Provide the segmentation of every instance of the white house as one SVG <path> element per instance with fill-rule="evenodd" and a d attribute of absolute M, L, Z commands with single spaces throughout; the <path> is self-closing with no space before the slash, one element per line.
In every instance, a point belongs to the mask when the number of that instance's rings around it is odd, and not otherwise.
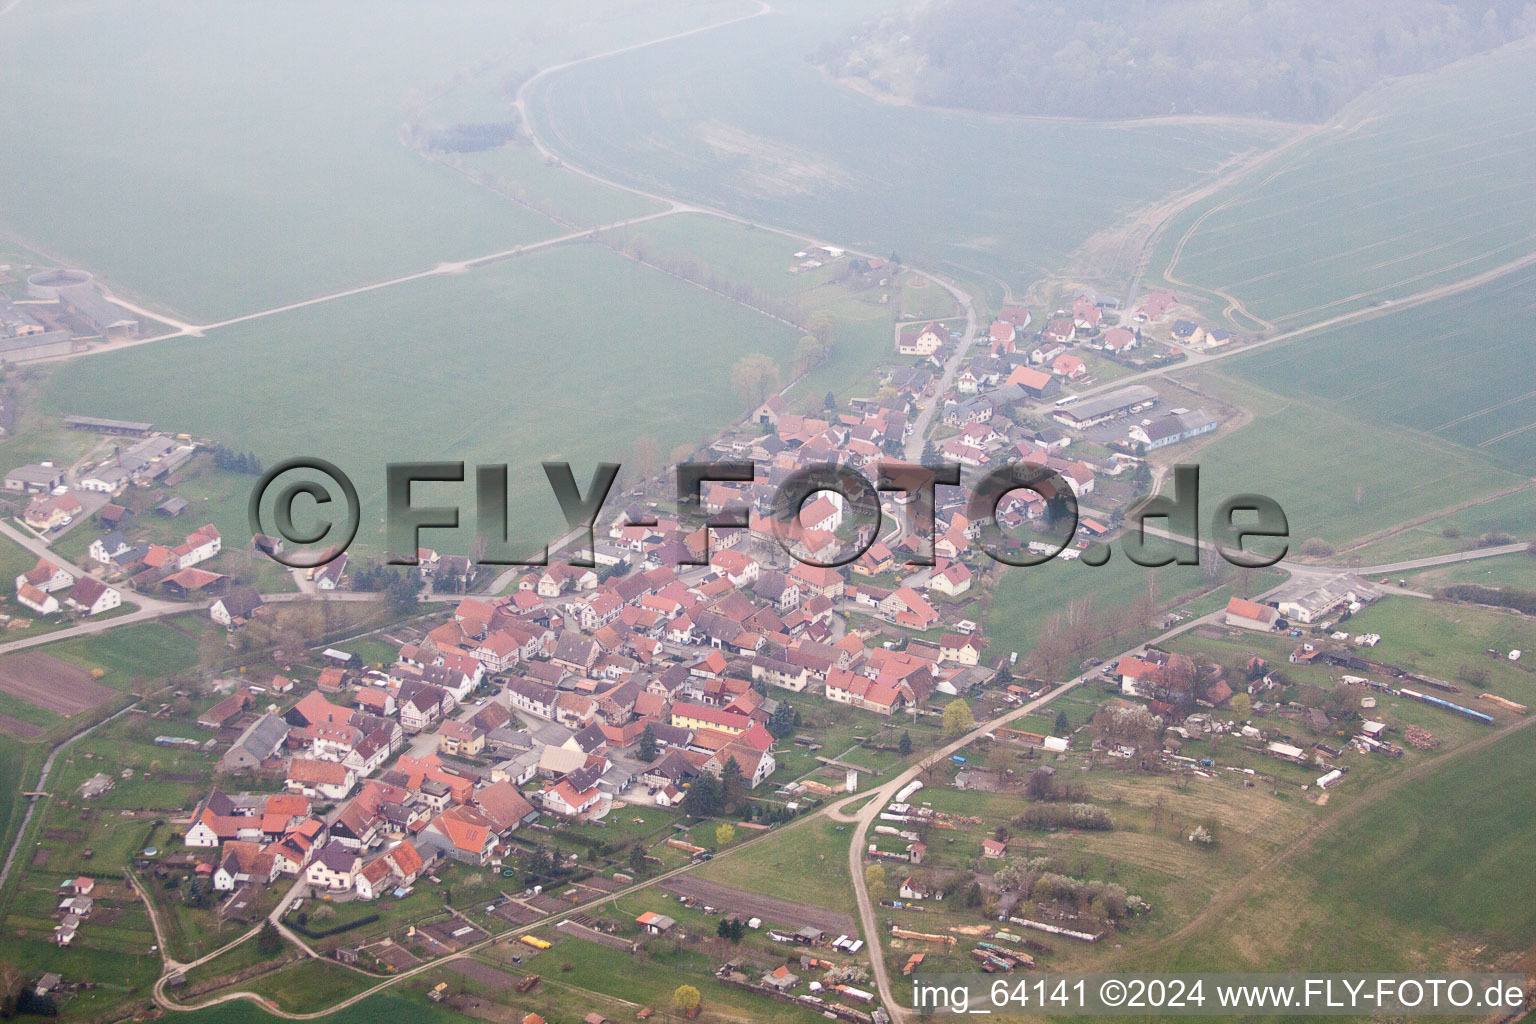
<path fill-rule="evenodd" d="M 55 614 L 60 608 L 59 602 L 50 594 L 44 592 L 30 584 L 23 582 L 18 590 L 17 599 L 20 604 L 42 615 Z"/>
<path fill-rule="evenodd" d="M 15 578 L 16 590 L 20 591 L 24 585 L 29 585 L 42 592 L 49 593 L 67 588 L 74 583 L 74 576 L 65 569 L 50 562 L 46 559 L 40 559 L 33 569 Z"/>
<path fill-rule="evenodd" d="M 121 602 L 121 592 L 92 577 L 84 577 L 66 594 L 66 603 L 77 612 L 88 616 L 95 615 L 119 606 Z"/>
<path fill-rule="evenodd" d="M 326 845 L 309 865 L 305 873 L 305 881 L 314 888 L 335 892 L 354 889 L 356 874 L 361 864 L 361 858 L 356 850 L 349 848 L 334 839 Z"/>

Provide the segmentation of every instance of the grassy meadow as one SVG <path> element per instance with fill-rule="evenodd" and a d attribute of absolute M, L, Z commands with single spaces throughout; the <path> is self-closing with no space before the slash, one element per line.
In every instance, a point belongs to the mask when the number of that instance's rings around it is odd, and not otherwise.
<path fill-rule="evenodd" d="M 157 2 L 22 4 L 8 11 L 0 48 L 0 87 L 13 111 L 0 164 L 7 187 L 0 201 L 0 224 L 39 251 L 95 271 L 123 294 L 184 317 L 213 321 L 564 233 L 557 224 L 402 146 L 400 129 L 409 120 L 428 130 L 462 120 L 458 109 L 439 110 L 478 68 L 494 90 L 542 66 L 722 19 L 743 10 L 738 0 L 685 4 L 604 0 L 573 16 L 563 10 L 482 0 L 431 11 L 351 0 L 338 5 L 208 3 L 196 8 Z M 471 108 L 465 113 L 506 121 L 505 111 Z"/>
<path fill-rule="evenodd" d="M 1429 305 L 1397 312 L 1263 349 L 1228 364 L 1228 370 L 1277 393 L 1309 398 L 1333 412 L 1375 424 L 1393 424 L 1412 436 L 1444 440 L 1526 475 L 1536 474 L 1536 391 L 1531 388 L 1529 344 L 1521 327 L 1536 316 L 1536 269 L 1526 269 Z"/>
<path fill-rule="evenodd" d="M 1536 222 L 1536 196 L 1527 185 L 1536 169 L 1536 113 L 1524 91 L 1536 66 L 1536 49 L 1528 40 L 1427 75 L 1398 80 L 1360 98 L 1310 138 L 1188 210 L 1164 233 L 1153 267 L 1164 267 L 1173 284 L 1225 295 L 1216 310 L 1235 297 L 1253 316 L 1284 329 L 1324 320 L 1476 274 L 1528 254 Z M 1253 321 L 1238 314 L 1236 325 L 1250 328 Z"/>
<path fill-rule="evenodd" d="M 1261 149 L 1290 132 L 1289 127 L 1222 123 L 1112 125 L 989 117 L 886 105 L 837 85 L 804 58 L 858 15 L 846 8 L 791 1 L 761 18 L 551 74 L 529 89 L 530 117 L 555 150 L 574 163 L 621 181 L 884 255 L 893 250 L 912 262 L 961 277 L 991 278 L 1019 289 L 1043 275 L 1059 273 L 1066 256 L 1087 238 L 1143 204 L 1191 186 L 1237 155 Z"/>
<path fill-rule="evenodd" d="M 141 419 L 250 447 L 266 465 L 300 453 L 326 457 L 354 476 L 365 509 L 358 551 L 381 551 L 385 464 L 390 461 L 446 459 L 471 463 L 464 486 L 418 487 L 418 501 L 456 498 L 466 524 L 474 517 L 473 463 L 508 463 L 514 537 L 546 539 L 562 520 L 538 463 L 569 459 L 583 488 L 595 462 L 625 461 L 639 438 L 653 439 L 663 459 L 678 444 L 697 444 L 746 412 L 730 385 L 730 367 L 745 352 L 765 352 L 786 368 L 800 335 L 785 325 L 597 246 L 576 245 L 238 325 L 199 339 L 177 339 L 61 365 L 44 402 L 59 413 L 89 408 L 96 415 Z M 173 365 L 201 383 L 186 389 L 165 389 L 162 374 Z M 439 534 L 428 542 L 444 550 L 469 550 L 468 530 L 457 538 Z M 240 517 L 246 494 L 237 487 L 223 498 Z"/>
<path fill-rule="evenodd" d="M 1405 779 L 1338 821 L 1314 841 L 1302 843 L 1286 861 L 1271 866 L 1235 903 L 1196 930 L 1133 962 L 1136 969 L 1176 971 L 1204 969 L 1217 962 L 1226 970 L 1380 971 L 1452 964 L 1509 964 L 1536 943 L 1536 914 L 1519 880 L 1536 825 L 1529 815 L 1509 813 L 1536 762 L 1536 748 L 1522 732 L 1439 759 L 1434 770 Z M 1454 807 L 1454 826 L 1444 815 Z"/>
<path fill-rule="evenodd" d="M 1328 404 L 1311 401 L 1292 386 L 1280 392 L 1255 387 L 1229 376 L 1203 369 L 1191 379 L 1245 409 L 1251 420 L 1201 449 L 1195 461 L 1201 469 L 1202 506 L 1210 508 L 1229 495 L 1257 492 L 1277 500 L 1288 517 L 1293 554 L 1299 554 L 1306 539 L 1318 538 L 1336 547 L 1370 537 L 1393 524 L 1445 514 L 1525 482 L 1523 477 L 1500 466 L 1485 453 L 1470 451 L 1435 436 L 1383 425 Z"/>

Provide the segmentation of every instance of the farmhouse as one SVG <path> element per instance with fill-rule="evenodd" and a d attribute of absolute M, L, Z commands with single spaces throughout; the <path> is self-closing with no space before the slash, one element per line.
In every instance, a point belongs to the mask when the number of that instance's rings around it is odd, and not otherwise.
<path fill-rule="evenodd" d="M 82 615 L 92 616 L 119 606 L 121 602 L 121 592 L 92 577 L 84 577 L 66 594 L 65 603 Z"/>
<path fill-rule="evenodd" d="M 24 606 L 39 614 L 46 615 L 53 614 L 59 611 L 60 603 L 50 594 L 46 593 L 27 583 L 22 583 L 17 592 L 17 601 Z"/>
<path fill-rule="evenodd" d="M 266 606 L 258 591 L 254 587 L 246 586 L 232 587 L 210 607 L 210 617 L 216 623 L 231 628 L 236 628 L 264 610 Z"/>
<path fill-rule="evenodd" d="M 1241 628 L 1263 631 L 1274 631 L 1281 614 L 1273 607 L 1233 596 L 1229 601 L 1225 611 L 1224 621 L 1229 625 Z"/>
<path fill-rule="evenodd" d="M 16 578 L 15 582 L 18 592 L 26 584 L 44 593 L 51 593 L 71 586 L 74 582 L 74 577 L 66 570 L 45 559 L 40 559 L 34 568 Z"/>

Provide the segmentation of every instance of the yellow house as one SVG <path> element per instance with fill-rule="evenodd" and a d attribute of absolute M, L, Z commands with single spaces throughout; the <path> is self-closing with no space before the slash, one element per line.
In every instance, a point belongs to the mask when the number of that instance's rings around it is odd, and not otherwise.
<path fill-rule="evenodd" d="M 671 722 L 672 726 L 692 730 L 711 729 L 731 735 L 738 735 L 746 731 L 752 720 L 747 716 L 717 708 L 680 702 L 673 704 Z"/>
<path fill-rule="evenodd" d="M 439 733 L 439 753 L 462 757 L 472 757 L 477 755 L 484 749 L 485 735 L 484 731 L 468 723 L 459 721 L 448 721 L 443 724 Z"/>
<path fill-rule="evenodd" d="M 921 328 L 911 327 L 903 329 L 898 340 L 898 352 L 903 355 L 927 356 L 932 354 L 942 346 L 947 338 L 949 332 L 937 321 L 933 321 Z"/>

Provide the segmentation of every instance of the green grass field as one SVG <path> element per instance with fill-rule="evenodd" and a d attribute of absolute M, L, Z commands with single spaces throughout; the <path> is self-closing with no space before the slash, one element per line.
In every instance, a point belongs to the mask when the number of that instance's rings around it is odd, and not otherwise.
<path fill-rule="evenodd" d="M 1525 269 L 1485 285 L 1420 308 L 1401 311 L 1262 350 L 1229 364 L 1228 369 L 1277 393 L 1309 397 L 1331 411 L 1375 424 L 1394 424 L 1413 437 L 1441 438 L 1528 476 L 1536 470 L 1536 393 L 1530 386 L 1528 348 L 1517 325 L 1528 322 L 1536 312 L 1536 270 Z"/>
<path fill-rule="evenodd" d="M 291 1012 L 311 1012 L 315 1009 L 333 1004 L 358 993 L 373 985 L 376 981 L 337 964 L 315 959 L 304 959 L 292 965 L 261 977 L 250 985 L 250 989 L 271 999 L 280 1007 Z"/>
<path fill-rule="evenodd" d="M 1352 415 L 1296 397 L 1291 387 L 1283 394 L 1253 387 L 1207 369 L 1194 378 L 1250 412 L 1252 420 L 1203 448 L 1196 459 L 1201 471 L 1202 504 L 1208 515 L 1227 496 L 1256 492 L 1274 498 L 1286 512 L 1295 555 L 1308 538 L 1319 538 L 1336 546 L 1376 533 L 1388 525 L 1447 511 L 1526 481 L 1496 464 L 1486 454 L 1470 451 L 1436 437 L 1375 424 L 1369 417 Z"/>
<path fill-rule="evenodd" d="M 1239 300 L 1255 316 L 1284 328 L 1299 326 L 1470 276 L 1528 254 L 1536 221 L 1536 198 L 1525 185 L 1536 158 L 1536 115 L 1521 89 L 1536 67 L 1536 50 L 1526 41 L 1440 71 L 1391 83 L 1350 104 L 1331 125 L 1183 214 L 1164 235 L 1153 265 L 1167 267 L 1169 276 L 1198 289 L 1220 289 Z"/>
<path fill-rule="evenodd" d="M 1463 551 L 1485 535 L 1503 535 L 1519 540 L 1536 538 L 1536 503 L 1531 490 L 1526 489 L 1478 502 L 1442 516 L 1433 516 L 1421 522 L 1384 532 L 1351 551 L 1351 558 L 1359 558 L 1362 564 L 1378 564 Z"/>
<path fill-rule="evenodd" d="M 461 155 L 463 169 L 477 181 L 572 229 L 595 227 L 658 211 L 664 207 L 657 202 L 601 185 L 543 159 L 529 146 L 511 145 L 488 151 Z"/>
<path fill-rule="evenodd" d="M 568 459 L 583 489 L 596 461 L 625 461 L 639 437 L 652 437 L 663 457 L 679 444 L 695 445 L 746 412 L 730 385 L 730 366 L 745 352 L 763 352 L 786 365 L 799 335 L 781 323 L 595 246 L 580 245 L 236 326 L 201 340 L 176 340 L 64 365 L 54 377 L 49 405 L 61 413 L 87 407 L 97 414 L 139 417 L 206 436 L 236 439 L 268 464 L 293 455 L 318 454 L 352 473 L 365 506 L 358 550 L 381 550 L 385 467 L 389 461 L 451 459 L 470 463 L 463 487 L 417 487 L 417 501 L 457 498 L 466 524 L 474 519 L 474 463 L 508 463 L 513 536 L 545 540 L 561 520 L 539 462 Z M 166 389 L 159 381 L 172 365 L 205 381 L 193 389 Z M 227 519 L 241 520 L 246 493 L 236 489 L 225 497 Z M 447 535 L 424 534 L 440 550 L 469 550 L 468 529 L 455 547 Z M 250 536 L 247 525 L 225 540 L 233 548 Z"/>
<path fill-rule="evenodd" d="M 321 1018 L 331 1024 L 372 1024 L 380 1020 L 406 1020 L 423 1024 L 446 1024 L 463 1021 L 463 1016 L 442 1006 L 427 1001 L 419 986 L 399 985 L 363 1000 L 344 1010 Z M 175 1018 L 193 1024 L 258 1024 L 282 1019 L 264 1011 L 248 1001 L 240 1000 L 201 1010 L 178 1013 Z"/>
<path fill-rule="evenodd" d="M 1414 571 L 1405 574 L 1415 589 L 1423 590 L 1458 584 L 1474 584 L 1490 587 L 1536 590 L 1536 557 L 1523 553 L 1496 557 L 1464 563 Z"/>
<path fill-rule="evenodd" d="M 1536 703 L 1536 674 L 1524 662 L 1512 663 L 1505 657 L 1510 650 L 1533 651 L 1536 647 L 1536 618 L 1483 607 L 1434 603 L 1414 599 L 1392 598 L 1380 601 L 1352 617 L 1342 628 L 1357 634 L 1375 632 L 1383 637 L 1371 657 L 1418 671 L 1463 687 L 1461 703 L 1487 711 L 1469 698 L 1485 690 L 1528 704 Z M 1484 654 L 1489 648 L 1498 652 L 1497 658 Z"/>
<path fill-rule="evenodd" d="M 258 11 L 234 2 L 209 3 L 191 16 L 174 4 L 82 3 L 23 5 L 9 12 L 0 51 L 0 88 L 21 116 L 11 119 L 0 171 L 9 185 L 0 206 L 0 223 L 39 250 L 97 272 L 123 293 L 196 319 L 228 317 L 564 233 L 549 220 L 413 153 L 400 140 L 403 123 L 417 118 L 426 131 L 464 118 L 436 110 L 478 69 L 494 84 L 557 61 L 716 21 L 741 9 L 740 2 L 600 4 L 575 17 L 542 8 L 478 2 L 425 16 L 410 4 L 388 9 L 353 0 L 324 10 L 292 2 Z M 482 106 L 469 116 L 506 121 L 507 113 Z M 350 42 L 344 55 L 335 46 L 342 35 Z"/>
<path fill-rule="evenodd" d="M 1206 124 L 1111 126 L 1059 121 L 998 119 L 884 105 L 834 84 L 804 58 L 859 15 L 853 8 L 790 2 L 765 17 L 550 75 L 530 89 L 531 117 L 552 148 L 573 162 L 645 188 L 719 206 L 746 216 L 884 255 L 894 249 L 911 262 L 958 275 L 1000 278 L 1019 288 L 1043 274 L 1057 274 L 1068 252 L 1130 210 L 1163 195 L 1189 187 L 1238 153 L 1266 147 L 1290 129 Z"/>
<path fill-rule="evenodd" d="M 795 827 L 742 852 L 710 862 L 697 870 L 699 877 L 719 883 L 856 914 L 846 852 L 852 826 L 823 820 Z"/>
<path fill-rule="evenodd" d="M 1017 652 L 1021 662 L 1014 670 L 1021 673 L 1023 661 L 1044 633 L 1048 620 L 1073 604 L 1089 609 L 1101 625 L 1112 627 L 1115 635 L 1080 652 L 1079 657 L 1117 652 L 1160 631 L 1155 621 L 1148 630 L 1127 620 L 1126 612 L 1152 588 L 1158 607 L 1164 611 L 1178 607 L 1202 591 L 1230 586 L 1236 579 L 1236 570 L 1210 560 L 1219 556 L 1205 554 L 1203 566 L 1172 565 L 1150 568 L 1133 564 L 1117 544 L 1108 564 L 1095 568 L 1080 562 L 1055 559 L 1041 566 L 1002 567 L 983 627 L 989 644 L 986 657 L 989 662 Z M 1252 579 L 1254 587 L 1272 586 L 1267 576 Z M 1076 675 L 1077 661 L 1067 666 L 1067 675 Z"/>

